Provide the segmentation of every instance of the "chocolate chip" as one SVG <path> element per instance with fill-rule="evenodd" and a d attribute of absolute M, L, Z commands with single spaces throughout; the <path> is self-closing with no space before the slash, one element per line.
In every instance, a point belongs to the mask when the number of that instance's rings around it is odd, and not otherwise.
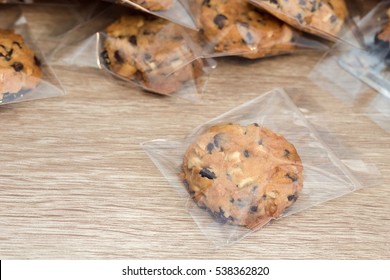
<path fill-rule="evenodd" d="M 216 212 L 212 213 L 215 218 L 216 218 L 217 222 L 222 223 L 224 224 L 230 220 L 230 221 L 234 221 L 234 218 L 232 216 L 226 217 L 225 214 L 224 210 L 220 207 L 219 208 L 219 212 Z"/>
<path fill-rule="evenodd" d="M 12 49 L 8 52 L 7 53 L 4 57 L 5 57 L 6 61 L 10 61 L 12 59 L 13 51 L 15 50 Z"/>
<path fill-rule="evenodd" d="M 217 178 L 216 174 L 207 168 L 204 168 L 198 173 L 202 176 L 200 177 L 204 177 L 211 180 Z"/>
<path fill-rule="evenodd" d="M 34 62 L 36 66 L 40 67 L 41 66 L 41 62 L 34 54 Z"/>
<path fill-rule="evenodd" d="M 124 62 L 124 60 L 119 51 L 118 50 L 114 52 L 114 57 L 117 62 L 121 64 L 125 63 Z"/>
<path fill-rule="evenodd" d="M 133 35 L 129 37 L 129 41 L 132 45 L 137 46 L 137 37 L 134 35 Z"/>
<path fill-rule="evenodd" d="M 290 151 L 286 149 L 284 151 L 284 155 L 283 156 L 287 158 L 289 158 L 290 154 Z"/>
<path fill-rule="evenodd" d="M 222 143 L 223 135 L 223 133 L 218 133 L 220 134 L 216 134 L 213 138 L 214 143 L 215 147 L 216 147 L 220 148 Z"/>
<path fill-rule="evenodd" d="M 109 58 L 107 50 L 105 50 L 101 53 L 101 57 L 104 61 L 106 65 L 110 65 L 111 63 L 110 59 Z"/>
<path fill-rule="evenodd" d="M 336 22 L 337 18 L 337 16 L 336 15 L 332 15 L 330 18 L 330 22 L 332 23 Z"/>
<path fill-rule="evenodd" d="M 263 140 L 261 139 L 258 140 L 258 145 L 263 145 Z"/>
<path fill-rule="evenodd" d="M 287 198 L 289 199 L 287 200 L 291 202 L 292 201 L 296 202 L 294 201 L 296 201 L 298 197 L 295 195 L 289 195 Z"/>
<path fill-rule="evenodd" d="M 254 193 L 257 189 L 259 187 L 256 185 L 254 186 L 253 186 L 251 191 Z"/>
<path fill-rule="evenodd" d="M 150 60 L 152 57 L 149 53 L 145 53 L 144 55 L 144 59 L 146 60 Z"/>
<path fill-rule="evenodd" d="M 322 7 L 320 6 L 317 7 L 316 2 L 313 1 L 311 4 L 312 4 L 312 9 L 311 7 L 310 12 L 314 13 L 319 7 Z"/>
<path fill-rule="evenodd" d="M 11 44 L 16 45 L 20 48 L 18 49 L 22 49 L 22 47 L 20 43 L 15 41 Z"/>
<path fill-rule="evenodd" d="M 214 18 L 213 22 L 217 25 L 218 29 L 223 29 L 225 25 L 225 21 L 228 19 L 225 15 L 221 14 L 219 14 Z"/>
<path fill-rule="evenodd" d="M 284 176 L 288 178 L 293 182 L 295 182 L 299 179 L 298 178 L 296 174 L 290 174 L 288 173 Z"/>
<path fill-rule="evenodd" d="M 15 63 L 11 65 L 17 73 L 18 72 L 19 72 L 23 70 L 24 66 L 23 64 L 19 62 L 15 62 Z"/>
<path fill-rule="evenodd" d="M 202 3 L 203 6 L 211 7 L 210 2 L 212 0 L 204 0 Z"/>
<path fill-rule="evenodd" d="M 250 212 L 257 212 L 258 208 L 258 206 L 251 206 L 250 208 Z"/>
<path fill-rule="evenodd" d="M 247 44 L 252 44 L 254 43 L 254 39 L 251 33 L 249 32 L 247 32 L 245 38 L 246 45 Z"/>
<path fill-rule="evenodd" d="M 234 203 L 235 199 L 233 198 L 231 198 L 230 201 L 230 203 Z"/>
<path fill-rule="evenodd" d="M 172 39 L 176 41 L 178 41 L 183 40 L 183 36 L 181 35 L 175 35 Z"/>
<path fill-rule="evenodd" d="M 254 126 L 259 127 L 259 124 L 257 123 L 253 123 Z"/>
<path fill-rule="evenodd" d="M 244 156 L 247 158 L 249 158 L 250 154 L 248 150 L 245 150 L 244 152 Z"/>
<path fill-rule="evenodd" d="M 207 149 L 210 154 L 211 154 L 214 148 L 215 147 L 213 143 L 209 143 L 207 146 Z"/>
<path fill-rule="evenodd" d="M 304 23 L 304 19 L 302 15 L 302 13 L 301 15 L 300 13 L 295 16 L 295 17 L 301 24 Z"/>

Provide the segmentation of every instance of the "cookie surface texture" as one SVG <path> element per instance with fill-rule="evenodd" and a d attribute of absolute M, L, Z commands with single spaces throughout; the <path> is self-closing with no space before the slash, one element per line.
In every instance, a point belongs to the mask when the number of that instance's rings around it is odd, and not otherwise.
<path fill-rule="evenodd" d="M 130 2 L 133 2 L 151 11 L 158 11 L 167 10 L 171 8 L 174 0 L 133 0 Z"/>
<path fill-rule="evenodd" d="M 336 36 L 340 32 L 348 14 L 347 8 L 344 0 L 267 0 L 257 1 L 261 7 L 265 9 L 272 14 L 276 16 L 280 19 L 302 30 L 316 35 L 328 37 L 329 36 Z"/>
<path fill-rule="evenodd" d="M 294 48 L 294 31 L 287 25 L 273 16 L 261 11 L 257 9 L 246 1 L 236 0 L 226 0 L 222 1 L 214 0 L 197 0 L 199 5 L 201 6 L 200 23 L 205 38 L 213 45 L 216 52 L 229 53 L 240 55 L 249 58 L 260 58 L 266 56 L 292 52 Z"/>
<path fill-rule="evenodd" d="M 40 68 L 40 63 L 34 53 L 24 42 L 23 37 L 10 30 L 6 30 L 0 29 L 0 94 L 2 95 L 6 93 L 16 93 L 23 89 L 33 89 L 39 82 L 42 76 L 42 72 Z"/>
<path fill-rule="evenodd" d="M 219 222 L 245 226 L 252 229 L 264 224 L 271 219 L 279 216 L 288 207 L 296 201 L 303 186 L 303 169 L 301 160 L 294 146 L 287 141 L 284 137 L 256 124 L 245 126 L 237 124 L 221 124 L 212 127 L 200 135 L 194 143 L 190 145 L 185 154 L 183 161 L 183 179 L 190 193 L 201 208 L 205 207 Z"/>
<path fill-rule="evenodd" d="M 194 54 L 189 44 L 183 36 L 183 28 L 163 19 L 150 16 L 138 15 L 127 15 L 123 16 L 117 21 L 112 24 L 106 29 L 107 37 L 104 43 L 104 51 L 102 55 L 108 68 L 123 78 L 138 82 L 148 90 L 159 93 L 166 94 L 170 94 L 182 88 L 185 83 L 198 77 L 202 70 L 202 63 L 198 60 L 194 60 Z"/>

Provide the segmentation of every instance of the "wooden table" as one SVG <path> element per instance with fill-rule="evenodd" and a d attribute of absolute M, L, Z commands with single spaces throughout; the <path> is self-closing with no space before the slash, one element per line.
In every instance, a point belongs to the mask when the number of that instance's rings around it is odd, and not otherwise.
<path fill-rule="evenodd" d="M 368 90 L 354 107 L 347 106 L 336 97 L 321 90 L 306 77 L 323 54 L 313 52 L 253 61 L 245 61 L 235 58 L 219 60 L 219 65 L 210 78 L 201 104 L 195 104 L 179 98 L 165 98 L 124 87 L 102 77 L 98 71 L 57 68 L 57 72 L 68 94 L 63 97 L 0 106 L 1 133 L 0 142 L 0 258 L 67 259 L 319 259 L 390 259 L 390 253 L 390 183 L 389 134 L 374 121 L 378 114 L 368 115 L 362 108 L 378 94 Z M 200 231 L 190 216 L 184 210 L 180 198 L 141 148 L 140 142 L 160 138 L 183 138 L 199 125 L 275 87 L 285 87 L 290 97 L 326 139 L 340 147 L 339 152 L 354 151 L 376 166 L 382 177 L 380 185 L 368 187 L 278 221 L 235 244 L 216 249 Z M 37 37 L 44 33 L 45 15 L 49 15 L 54 7 L 26 8 L 27 16 L 40 19 L 30 24 Z"/>

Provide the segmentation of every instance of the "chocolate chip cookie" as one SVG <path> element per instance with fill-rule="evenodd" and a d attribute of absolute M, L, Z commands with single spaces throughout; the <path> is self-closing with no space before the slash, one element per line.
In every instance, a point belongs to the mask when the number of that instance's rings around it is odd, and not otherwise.
<path fill-rule="evenodd" d="M 135 14 L 122 16 L 119 20 L 107 27 L 106 31 L 107 37 L 104 43 L 104 50 L 102 53 L 102 58 L 109 69 L 122 77 L 135 82 L 147 90 L 158 93 L 165 94 L 171 94 L 182 88 L 187 82 L 196 80 L 201 74 L 203 65 L 202 60 L 194 60 L 195 56 L 190 42 L 184 33 L 183 28 L 168 21 L 163 19 L 148 15 Z"/>
<path fill-rule="evenodd" d="M 182 175 L 186 186 L 199 206 L 204 207 L 220 222 L 245 226 L 251 229 L 263 225 L 270 220 L 279 216 L 288 207 L 296 201 L 303 186 L 303 169 L 301 160 L 294 146 L 282 136 L 264 127 L 255 124 L 244 126 L 237 124 L 221 124 L 209 128 L 197 138 L 195 142 L 189 146 L 185 154 L 182 167 L 184 171 Z"/>
<path fill-rule="evenodd" d="M 206 40 L 214 46 L 214 51 L 229 54 L 235 54 L 250 58 L 260 58 L 266 56 L 292 52 L 295 47 L 294 40 L 296 34 L 291 27 L 269 14 L 256 9 L 246 1 L 236 0 L 226 0 L 222 1 L 214 0 L 197 0 L 201 8 L 200 17 L 201 32 L 205 35 Z"/>
<path fill-rule="evenodd" d="M 0 100 L 5 93 L 16 93 L 23 89 L 27 90 L 35 87 L 42 77 L 42 72 L 40 68 L 40 62 L 33 52 L 25 43 L 22 37 L 11 30 L 0 29 Z"/>
<path fill-rule="evenodd" d="M 297 28 L 310 33 L 328 38 L 328 39 L 339 34 L 348 14 L 347 8 L 344 0 L 250 0 L 255 4 L 266 10 L 280 19 Z"/>
<path fill-rule="evenodd" d="M 174 0 L 132 0 L 129 2 L 133 2 L 151 11 L 158 11 L 167 10 L 171 8 Z"/>

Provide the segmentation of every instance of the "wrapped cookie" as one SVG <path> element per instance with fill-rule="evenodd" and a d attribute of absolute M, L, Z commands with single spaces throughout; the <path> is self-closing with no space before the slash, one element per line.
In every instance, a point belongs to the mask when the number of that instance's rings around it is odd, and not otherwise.
<path fill-rule="evenodd" d="M 123 16 L 105 29 L 105 38 L 102 39 L 101 65 L 121 77 L 133 81 L 148 90 L 154 92 L 168 95 L 178 91 L 189 81 L 197 82 L 203 71 L 204 64 L 204 60 L 198 59 L 199 51 L 191 43 L 192 37 L 180 26 L 161 18 L 157 18 L 142 14 L 132 14 Z"/>
<path fill-rule="evenodd" d="M 178 192 L 182 205 L 178 204 L 178 211 L 187 211 L 200 229 L 217 246 L 226 245 L 237 241 L 270 223 L 342 195 L 349 193 L 362 187 L 349 168 L 342 163 L 324 143 L 283 89 L 275 89 L 252 100 L 198 127 L 188 136 L 182 139 L 162 139 L 145 142 L 142 146 L 153 162 L 168 181 Z"/>
<path fill-rule="evenodd" d="M 186 27 L 192 29 L 196 30 L 198 29 L 196 17 L 197 18 L 195 13 L 196 11 L 193 6 L 192 0 L 105 0 L 111 2 L 112 2 L 134 8 L 139 10 L 165 19 Z"/>
<path fill-rule="evenodd" d="M 319 49 L 323 50 L 327 47 L 319 42 L 308 38 L 300 32 L 270 14 L 258 9 L 246 1 L 236 0 L 219 1 L 215 0 L 196 0 L 199 10 L 200 31 L 205 40 L 205 52 L 212 56 L 239 55 L 248 58 L 258 58 L 296 52 L 301 49 Z"/>
<path fill-rule="evenodd" d="M 313 81 L 329 92 L 335 92 L 334 88 L 338 88 L 336 96 L 351 106 L 366 94 L 366 84 L 380 93 L 390 101 L 390 19 L 390 1 L 386 1 L 381 3 L 361 20 L 357 24 L 359 31 L 362 35 L 362 40 L 364 45 L 364 49 L 354 47 L 342 44 L 338 44 L 333 48 L 329 52 L 316 66 L 313 70 L 310 76 Z"/>
<path fill-rule="evenodd" d="M 209 72 L 215 65 L 211 59 L 202 59 L 201 49 L 197 40 L 198 36 L 197 32 L 183 27 L 172 22 L 152 15 L 131 10 L 116 9 L 112 7 L 103 14 L 68 35 L 75 38 L 67 39 L 51 56 L 53 63 L 63 65 L 87 66 L 101 69 L 109 73 L 117 81 L 122 81 L 129 85 L 141 88 L 146 91 L 164 95 L 172 95 L 194 100 L 199 99 Z M 81 39 L 81 35 L 89 34 L 88 38 Z M 104 30 L 94 34 L 93 28 L 96 23 L 95 31 Z"/>
<path fill-rule="evenodd" d="M 349 14 L 350 12 L 347 5 L 356 6 L 352 1 L 347 3 L 346 0 L 279 0 L 250 0 L 250 2 L 274 15 L 283 21 L 301 30 L 324 38 L 333 41 L 337 40 L 349 29 L 354 27 L 354 25 Z"/>
<path fill-rule="evenodd" d="M 47 64 L 41 52 L 36 48 L 29 35 L 26 19 L 21 15 L 21 11 L 14 7 L 0 8 L 0 104 L 3 104 L 22 101 L 62 95 L 63 91 L 60 87 L 59 83 L 51 69 Z"/>

